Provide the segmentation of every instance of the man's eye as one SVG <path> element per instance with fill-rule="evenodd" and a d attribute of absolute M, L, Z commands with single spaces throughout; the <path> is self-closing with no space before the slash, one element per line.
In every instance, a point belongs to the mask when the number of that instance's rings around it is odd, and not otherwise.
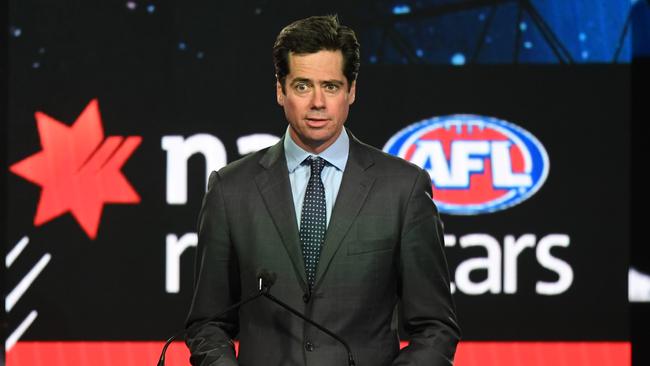
<path fill-rule="evenodd" d="M 338 90 L 339 90 L 339 86 L 335 84 L 327 84 L 326 86 L 325 84 L 325 89 L 330 92 L 334 92 Z"/>
<path fill-rule="evenodd" d="M 296 91 L 301 92 L 306 92 L 309 88 L 307 84 L 303 83 L 299 83 L 294 86 L 294 87 Z"/>

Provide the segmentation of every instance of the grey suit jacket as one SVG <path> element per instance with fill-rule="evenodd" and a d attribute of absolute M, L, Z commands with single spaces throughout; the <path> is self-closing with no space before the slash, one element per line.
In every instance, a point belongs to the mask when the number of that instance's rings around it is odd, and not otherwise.
<path fill-rule="evenodd" d="M 431 197 L 431 183 L 428 174 L 418 167 L 360 142 L 351 135 L 349 157 L 327 231 L 313 289 L 309 297 L 296 219 L 282 142 L 232 163 L 211 175 L 199 219 L 194 295 L 187 322 L 188 334 L 186 339 L 193 365 L 283 366 L 301 365 L 318 366 L 347 365 L 345 349 L 333 339 L 265 298 L 258 299 L 212 322 L 206 320 L 240 299 L 256 292 L 258 271 L 265 268 L 279 275 L 270 293 L 333 331 L 350 344 L 357 366 L 409 365 L 451 365 L 460 333 L 450 292 L 448 268 L 444 254 L 442 225 Z M 395 306 L 399 303 L 411 344 L 400 352 L 397 332 L 392 321 Z M 235 358 L 231 339 L 239 335 L 239 359 Z"/>

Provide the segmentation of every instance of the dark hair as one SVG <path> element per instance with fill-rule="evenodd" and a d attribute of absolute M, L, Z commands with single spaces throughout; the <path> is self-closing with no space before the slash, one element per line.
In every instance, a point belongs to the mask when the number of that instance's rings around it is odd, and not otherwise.
<path fill-rule="evenodd" d="M 322 50 L 341 51 L 343 55 L 343 72 L 348 82 L 348 89 L 357 77 L 360 64 L 360 45 L 353 30 L 340 24 L 336 15 L 314 16 L 296 21 L 285 27 L 277 37 L 273 49 L 273 57 L 276 75 L 284 93 L 285 89 L 285 80 L 289 72 L 289 53 L 300 54 L 315 53 Z"/>

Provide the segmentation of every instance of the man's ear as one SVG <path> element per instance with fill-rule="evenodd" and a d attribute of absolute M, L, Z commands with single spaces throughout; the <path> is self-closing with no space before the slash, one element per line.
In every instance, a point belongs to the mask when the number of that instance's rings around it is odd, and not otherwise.
<path fill-rule="evenodd" d="M 277 102 L 280 106 L 284 106 L 284 99 L 285 95 L 282 89 L 282 86 L 279 80 L 276 80 L 276 94 Z"/>
<path fill-rule="evenodd" d="M 348 104 L 350 105 L 354 103 L 356 96 L 356 80 L 354 80 L 351 85 L 350 89 L 348 93 Z"/>

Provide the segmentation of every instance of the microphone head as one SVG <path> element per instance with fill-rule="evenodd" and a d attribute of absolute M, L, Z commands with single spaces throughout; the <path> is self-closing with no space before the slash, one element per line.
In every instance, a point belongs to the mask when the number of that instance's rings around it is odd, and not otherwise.
<path fill-rule="evenodd" d="M 273 286 L 277 278 L 277 274 L 274 272 L 270 271 L 266 269 L 262 269 L 258 271 L 257 279 L 258 278 L 262 283 L 262 288 L 269 290 L 271 286 Z"/>

